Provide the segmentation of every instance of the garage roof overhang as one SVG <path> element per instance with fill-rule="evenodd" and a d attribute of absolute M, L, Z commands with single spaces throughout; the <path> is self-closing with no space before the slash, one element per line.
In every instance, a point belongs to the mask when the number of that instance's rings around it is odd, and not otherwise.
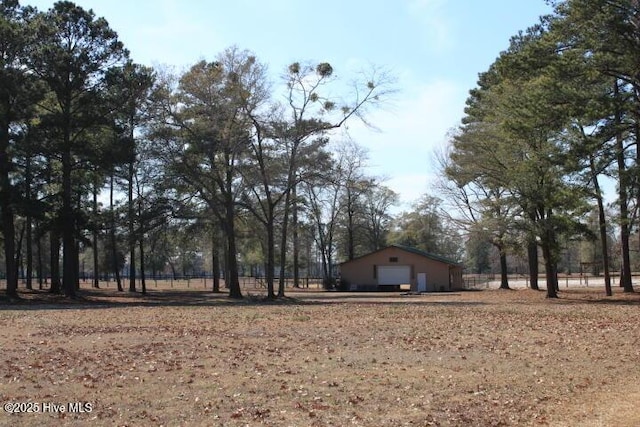
<path fill-rule="evenodd" d="M 380 249 L 376 251 L 363 255 L 352 260 L 346 261 L 339 264 L 344 265 L 349 263 L 372 255 L 386 250 L 390 248 L 396 248 L 406 252 L 412 253 L 429 259 L 447 264 L 451 266 L 458 267 L 462 267 L 462 264 L 446 258 L 436 255 L 411 247 L 402 245 L 395 244 Z"/>

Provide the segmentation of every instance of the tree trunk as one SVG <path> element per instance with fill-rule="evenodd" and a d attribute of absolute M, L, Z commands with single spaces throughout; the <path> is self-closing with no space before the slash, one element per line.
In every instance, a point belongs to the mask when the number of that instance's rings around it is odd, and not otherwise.
<path fill-rule="evenodd" d="M 144 253 L 145 255 L 144 248 L 144 239 L 142 235 L 139 241 L 140 266 L 140 281 L 142 292 L 142 294 L 146 294 L 146 283 L 145 270 Z"/>
<path fill-rule="evenodd" d="M 15 241 L 14 214 L 12 192 L 12 185 L 10 175 L 12 166 L 9 152 L 10 140 L 9 134 L 10 126 L 10 122 L 4 119 L 9 119 L 7 115 L 11 108 L 9 97 L 3 97 L 3 108 L 6 112 L 1 118 L 3 120 L 0 129 L 0 213 L 2 220 L 2 236 L 4 244 L 5 269 L 7 282 L 6 291 L 6 295 L 10 298 L 17 298 L 18 280 L 15 253 Z"/>
<path fill-rule="evenodd" d="M 634 111 L 634 130 L 636 150 L 636 166 L 640 164 L 640 113 L 637 108 Z M 635 186 L 636 186 L 634 190 L 636 194 L 636 206 L 640 208 L 640 185 L 636 183 Z M 637 94 L 640 94 L 640 87 L 638 84 L 634 84 L 635 102 L 640 104 L 640 100 Z M 637 0 L 633 3 L 637 10 L 640 6 L 640 0 Z M 640 22 L 636 18 L 635 22 L 636 26 Z M 639 239 L 638 243 L 640 244 L 640 232 L 639 235 Z M 608 257 L 604 259 L 608 261 Z M 606 278 L 606 272 L 605 275 Z"/>
<path fill-rule="evenodd" d="M 145 236 L 142 223 L 140 226 L 139 245 L 140 267 L 140 282 L 143 295 L 146 294 L 146 286 L 145 263 L 145 249 L 144 251 Z M 142 213 L 143 207 L 142 202 L 140 199 L 137 204 L 137 210 L 138 218 L 142 218 Z"/>
<path fill-rule="evenodd" d="M 333 266 L 333 253 L 332 249 L 333 241 L 333 233 L 329 232 L 326 239 L 327 243 L 326 248 L 326 259 L 327 263 L 328 281 L 332 288 L 335 284 L 334 276 L 335 277 Z"/>
<path fill-rule="evenodd" d="M 119 267 L 117 252 L 117 243 L 116 239 L 115 230 L 113 226 L 110 231 L 111 245 L 111 256 L 113 273 L 114 273 L 118 291 L 123 293 L 123 290 Z"/>
<path fill-rule="evenodd" d="M 501 276 L 501 280 L 500 289 L 510 289 L 508 281 L 508 275 L 507 256 L 506 252 L 502 246 L 498 246 L 499 252 Z"/>
<path fill-rule="evenodd" d="M 92 235 L 92 241 L 93 269 L 93 273 L 92 286 L 95 288 L 99 288 L 99 265 L 98 242 L 98 229 L 96 223 L 93 228 Z M 97 221 L 98 211 L 98 201 L 97 197 L 98 189 L 98 184 L 94 180 L 93 195 L 93 209 L 94 215 Z"/>
<path fill-rule="evenodd" d="M 65 136 L 65 149 L 62 155 L 62 196 L 63 200 L 62 215 L 62 232 L 63 254 L 63 266 L 62 283 L 64 292 L 67 297 L 74 297 L 76 293 L 77 276 L 76 263 L 74 259 L 76 252 L 75 229 L 75 221 L 72 201 L 72 181 L 71 177 L 72 169 L 72 159 L 69 147 L 69 137 L 67 133 Z"/>
<path fill-rule="evenodd" d="M 620 286 L 624 288 L 624 292 L 633 292 L 633 289 L 631 277 L 630 254 L 630 233 L 629 228 L 628 201 L 627 191 L 622 186 L 627 184 L 625 178 L 625 182 L 620 184 L 619 195 L 620 221 L 620 229 L 621 251 L 622 264 L 621 273 Z M 625 174 L 627 173 L 620 168 L 619 172 Z"/>
<path fill-rule="evenodd" d="M 299 277 L 300 274 L 299 269 L 299 255 L 298 214 L 297 191 L 297 186 L 295 183 L 292 189 L 293 203 L 292 210 L 293 208 L 292 217 L 292 231 L 293 253 L 293 286 L 296 288 L 300 288 Z"/>
<path fill-rule="evenodd" d="M 324 248 L 321 248 L 321 262 L 323 273 L 323 286 L 327 289 L 329 289 L 331 285 L 330 280 L 330 274 L 328 266 L 328 262 L 326 254 Z"/>
<path fill-rule="evenodd" d="M 6 291 L 7 296 L 11 298 L 18 298 L 17 292 L 18 286 L 17 265 L 15 255 L 15 241 L 14 218 L 13 211 L 9 200 L 4 200 L 10 198 L 8 191 L 0 197 L 2 199 L 0 209 L 2 217 L 2 233 L 4 244 L 5 267 L 7 284 Z M 2 193 L 5 193 L 4 189 L 7 184 L 3 183 L 3 189 Z"/>
<path fill-rule="evenodd" d="M 30 290 L 33 289 L 32 281 L 33 279 L 33 235 L 32 216 L 29 209 L 26 215 L 26 288 Z M 31 187 L 32 183 L 31 160 L 31 156 L 28 152 L 26 156 L 25 177 L 25 197 L 29 203 L 31 201 Z"/>
<path fill-rule="evenodd" d="M 50 269 L 51 277 L 50 292 L 56 294 L 61 292 L 60 274 L 59 268 L 60 244 L 60 240 L 59 231 L 55 225 L 50 232 Z"/>
<path fill-rule="evenodd" d="M 79 291 L 80 287 L 80 256 L 79 258 L 80 250 L 80 243 L 76 238 L 76 243 L 74 247 L 74 262 L 75 280 L 74 286 L 76 291 Z"/>
<path fill-rule="evenodd" d="M 354 202 L 352 199 L 352 194 L 351 190 L 349 186 L 347 186 L 347 217 L 348 221 L 347 228 L 347 254 L 348 260 L 352 260 L 355 258 L 354 229 L 354 220 L 353 218 L 354 214 L 354 210 L 352 205 Z"/>
<path fill-rule="evenodd" d="M 171 271 L 172 276 L 171 276 L 173 280 L 178 280 L 177 273 L 174 263 L 170 261 L 168 261 Z"/>
<path fill-rule="evenodd" d="M 274 284 L 275 262 L 275 208 L 269 199 L 267 200 L 268 206 L 267 216 L 268 215 L 266 226 L 267 238 L 267 256 L 265 268 L 265 277 L 267 288 L 267 299 L 273 299 L 276 297 L 275 293 Z"/>
<path fill-rule="evenodd" d="M 212 270 L 213 292 L 216 293 L 220 292 L 220 271 L 219 254 L 217 238 L 216 239 L 217 233 L 216 225 L 214 223 L 212 226 L 212 236 L 211 234 L 212 250 L 211 254 L 212 256 Z"/>
<path fill-rule="evenodd" d="M 79 238 L 74 238 L 75 242 L 73 259 L 74 265 L 75 278 L 74 285 L 76 291 L 80 291 L 80 279 L 81 275 L 80 264 L 80 247 L 81 243 Z M 76 193 L 76 212 L 82 212 L 82 197 L 79 189 Z M 74 225 L 74 230 L 78 226 Z M 74 224 L 75 224 L 75 219 L 74 220 Z"/>
<path fill-rule="evenodd" d="M 590 165 L 598 207 L 599 228 L 602 251 L 605 288 L 606 296 L 612 296 L 612 290 L 610 273 L 608 249 L 606 216 L 602 194 L 599 184 L 594 158 L 591 155 L 590 160 Z"/>
<path fill-rule="evenodd" d="M 557 298 L 557 277 L 555 273 L 554 263 L 552 259 L 551 251 L 548 245 L 544 244 L 542 246 L 543 255 L 545 263 L 546 276 L 547 288 L 547 298 Z"/>
<path fill-rule="evenodd" d="M 15 252 L 16 262 L 15 261 L 16 268 L 15 273 L 18 278 L 24 278 L 24 271 L 22 263 L 23 258 L 22 255 L 23 241 L 25 234 L 25 227 L 23 223 L 18 234 L 18 239 L 16 243 L 16 254 Z"/>
<path fill-rule="evenodd" d="M 115 215 L 113 197 L 114 199 L 114 178 L 113 173 L 110 178 L 110 213 L 111 219 L 110 230 L 111 252 L 111 262 L 117 285 L 117 290 L 122 293 L 123 291 L 119 269 L 117 253 L 117 242 L 115 230 L 116 225 L 115 222 Z"/>
<path fill-rule="evenodd" d="M 620 129 L 616 131 L 616 150 L 619 181 L 618 188 L 618 194 L 620 213 L 620 226 L 621 246 L 622 268 L 620 285 L 624 288 L 624 292 L 633 292 L 631 276 L 630 256 L 629 235 L 630 234 L 629 227 L 630 221 L 628 211 L 628 194 L 627 192 L 629 184 L 628 172 L 626 168 L 624 148 L 624 139 Z M 618 129 L 620 128 L 622 120 L 619 107 L 616 107 L 615 118 L 615 123 Z M 618 100 L 619 91 L 617 79 L 614 85 L 614 91 L 615 99 Z"/>
<path fill-rule="evenodd" d="M 318 220 L 318 236 L 317 243 L 320 249 L 321 262 L 323 279 L 323 286 L 328 289 L 331 285 L 330 280 L 329 262 L 328 257 L 328 252 L 325 235 L 325 232 L 321 223 Z"/>
<path fill-rule="evenodd" d="M 135 212 L 133 196 L 134 165 L 132 160 L 128 165 L 128 209 L 129 253 L 130 262 L 129 267 L 129 292 L 136 292 L 136 276 L 135 253 L 135 248 L 137 239 L 135 237 Z M 134 138 L 132 134 L 130 138 Z"/>
<path fill-rule="evenodd" d="M 545 264 L 545 268 L 547 287 L 547 298 L 558 298 L 557 292 L 558 286 L 555 262 L 555 257 L 553 251 L 554 238 L 552 234 L 551 230 L 545 230 L 544 236 L 541 240 L 542 251 Z"/>
<path fill-rule="evenodd" d="M 529 275 L 530 285 L 531 289 L 535 290 L 539 290 L 539 285 L 538 280 L 539 276 L 538 253 L 538 246 L 536 240 L 531 240 L 528 244 L 527 251 L 528 255 Z"/>
<path fill-rule="evenodd" d="M 39 290 L 43 290 L 43 277 L 44 273 L 43 269 L 42 250 L 42 245 L 40 231 L 40 222 L 36 220 L 35 226 L 36 230 L 36 272 L 38 279 L 38 286 Z"/>
<path fill-rule="evenodd" d="M 285 192 L 285 197 L 283 211 L 282 227 L 280 265 L 280 274 L 278 292 L 278 297 L 285 297 L 285 279 L 286 271 L 287 249 L 287 237 L 289 216 L 289 212 L 291 205 L 291 198 L 292 190 L 296 184 L 297 174 L 297 151 L 301 141 L 296 141 L 292 144 L 289 162 L 289 167 L 287 177 L 287 188 Z"/>
<path fill-rule="evenodd" d="M 286 272 L 287 250 L 287 240 L 289 213 L 291 197 L 290 196 L 291 192 L 289 190 L 286 192 L 283 211 L 282 228 L 280 254 L 280 273 L 278 291 L 278 297 L 285 297 L 285 282 Z"/>
<path fill-rule="evenodd" d="M 226 226 L 228 258 L 228 276 L 224 278 L 229 289 L 229 297 L 236 299 L 240 299 L 243 298 L 239 283 L 238 270 L 237 253 L 235 229 L 235 214 L 234 203 L 232 198 L 231 183 L 230 178 L 227 182 L 229 187 L 226 196 Z"/>

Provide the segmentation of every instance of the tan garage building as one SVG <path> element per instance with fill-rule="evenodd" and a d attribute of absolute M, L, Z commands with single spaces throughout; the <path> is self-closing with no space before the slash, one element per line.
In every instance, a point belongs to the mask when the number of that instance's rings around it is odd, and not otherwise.
<path fill-rule="evenodd" d="M 352 260 L 340 264 L 340 279 L 344 288 L 351 290 L 399 290 L 401 285 L 410 285 L 411 291 L 425 292 L 448 291 L 462 289 L 463 285 L 462 274 L 462 265 L 453 261 L 413 248 L 400 245 L 392 245 Z"/>

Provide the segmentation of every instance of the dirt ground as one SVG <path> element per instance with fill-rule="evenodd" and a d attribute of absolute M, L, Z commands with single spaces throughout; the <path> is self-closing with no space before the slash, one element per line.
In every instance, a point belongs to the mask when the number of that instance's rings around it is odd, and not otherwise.
<path fill-rule="evenodd" d="M 0 426 L 257 426 L 640 426 L 640 414 L 635 410 L 640 400 L 640 294 L 625 295 L 618 291 L 607 300 L 601 288 L 563 290 L 559 300 L 547 300 L 544 292 L 525 290 L 499 291 L 495 290 L 415 295 L 384 293 L 291 292 L 285 301 L 265 302 L 258 291 L 239 303 L 201 289 L 151 289 L 148 296 L 104 290 L 84 291 L 82 300 L 70 301 L 37 292 L 21 294 L 26 300 L 17 304 L 0 301 Z"/>

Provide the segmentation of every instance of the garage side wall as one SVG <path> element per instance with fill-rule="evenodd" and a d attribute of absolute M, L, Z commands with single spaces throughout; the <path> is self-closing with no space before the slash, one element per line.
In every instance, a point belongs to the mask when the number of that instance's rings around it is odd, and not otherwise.
<path fill-rule="evenodd" d="M 377 266 L 411 266 L 411 287 L 413 290 L 417 289 L 417 275 L 420 273 L 426 273 L 427 281 L 427 290 L 435 291 L 444 290 L 450 290 L 449 281 L 449 265 L 445 263 L 427 258 L 420 255 L 405 251 L 399 248 L 391 247 L 340 265 L 341 280 L 345 281 L 350 285 L 378 286 L 377 273 Z"/>
<path fill-rule="evenodd" d="M 451 290 L 460 290 L 464 289 L 464 284 L 462 276 L 463 275 L 463 271 L 462 267 L 456 266 L 452 267 L 451 268 Z"/>

